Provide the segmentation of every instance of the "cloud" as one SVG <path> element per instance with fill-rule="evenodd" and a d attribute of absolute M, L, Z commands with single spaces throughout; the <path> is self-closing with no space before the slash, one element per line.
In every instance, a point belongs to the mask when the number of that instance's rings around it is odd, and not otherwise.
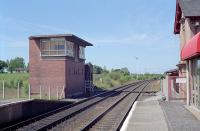
<path fill-rule="evenodd" d="M 0 47 L 9 47 L 13 48 L 22 47 L 28 47 L 28 37 L 30 34 L 30 33 L 34 35 L 35 34 L 45 34 L 50 32 L 55 33 L 61 33 L 59 32 L 65 33 L 67 30 L 50 25 L 48 25 L 36 23 L 31 22 L 27 20 L 21 19 L 16 19 L 13 17 L 3 16 L 1 13 L 0 15 L 0 45 L 3 45 Z M 13 36 L 12 32 L 15 32 Z"/>
<path fill-rule="evenodd" d="M 26 20 L 19 20 L 21 21 L 17 21 L 19 22 L 26 26 L 27 27 L 32 31 L 34 31 L 35 29 L 35 31 L 44 33 L 47 32 L 66 32 L 67 30 L 61 28 L 55 27 L 51 25 L 40 24 L 31 22 Z"/>
<path fill-rule="evenodd" d="M 28 47 L 28 40 L 26 40 L 14 39 L 5 35 L 1 34 L 0 35 L 0 43 L 1 47 L 7 47 L 14 48 L 23 47 L 21 48 L 25 47 Z"/>
<path fill-rule="evenodd" d="M 56 27 L 52 25 L 43 24 L 34 22 L 30 22 L 29 20 L 23 19 L 14 19 L 16 18 L 6 16 L 6 17 L 0 14 L 0 24 L 2 25 L 1 28 L 6 28 L 8 27 L 13 29 L 14 30 L 22 31 L 27 32 L 34 32 L 38 34 L 39 33 L 45 33 L 49 32 L 58 33 L 62 32 L 63 33 L 68 32 L 70 31 L 62 28 Z"/>
<path fill-rule="evenodd" d="M 120 44 L 127 45 L 145 45 L 156 44 L 156 42 L 157 42 L 162 38 L 155 36 L 154 36 L 150 34 L 131 34 L 133 35 L 121 36 L 114 36 L 106 37 L 104 36 L 96 38 L 97 39 L 92 38 L 88 38 L 88 40 L 97 45 L 122 45 Z"/>

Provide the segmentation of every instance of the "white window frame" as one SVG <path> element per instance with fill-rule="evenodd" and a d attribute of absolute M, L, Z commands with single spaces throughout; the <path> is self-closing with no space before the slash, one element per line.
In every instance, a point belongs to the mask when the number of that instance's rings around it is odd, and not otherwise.
<path fill-rule="evenodd" d="M 79 46 L 79 52 L 78 50 L 79 54 L 79 59 L 85 59 L 85 47 L 83 46 Z M 83 50 L 82 49 L 83 53 L 82 51 L 83 54 L 79 53 L 81 52 L 81 47 Z"/>
<path fill-rule="evenodd" d="M 63 38 L 48 38 L 46 39 L 40 39 L 40 56 L 48 57 L 53 56 L 65 56 L 74 57 L 75 56 L 74 53 L 75 55 L 74 48 L 74 43 L 69 41 L 67 41 Z M 51 45 L 51 43 L 48 50 L 42 50 L 42 43 L 43 45 L 42 41 L 46 40 L 51 42 L 52 41 L 55 39 L 63 39 L 64 41 L 64 50 L 53 50 L 50 49 Z M 68 52 L 67 47 L 67 42 L 73 43 L 73 49 L 72 50 L 73 54 L 72 55 L 68 54 L 67 50 Z M 52 53 L 53 51 L 57 51 L 57 54 L 50 54 L 52 50 Z M 44 51 L 48 52 L 50 52 L 46 55 L 42 53 L 43 51 L 46 52 Z M 58 52 L 60 51 L 64 51 L 64 54 L 59 54 Z"/>

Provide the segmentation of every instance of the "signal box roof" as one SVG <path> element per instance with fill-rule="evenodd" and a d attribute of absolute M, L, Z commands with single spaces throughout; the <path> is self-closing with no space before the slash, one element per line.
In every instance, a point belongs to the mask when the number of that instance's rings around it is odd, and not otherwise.
<path fill-rule="evenodd" d="M 30 36 L 29 38 L 30 40 L 33 39 L 50 38 L 51 38 L 66 37 L 67 39 L 67 40 L 77 43 L 78 43 L 84 46 L 94 46 L 92 44 L 76 36 L 72 34 L 54 34 L 50 35 L 40 35 Z"/>

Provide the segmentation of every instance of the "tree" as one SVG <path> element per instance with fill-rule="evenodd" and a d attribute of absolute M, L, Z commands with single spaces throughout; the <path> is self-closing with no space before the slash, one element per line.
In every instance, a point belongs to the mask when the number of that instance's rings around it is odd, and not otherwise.
<path fill-rule="evenodd" d="M 119 71 L 113 71 L 110 73 L 110 77 L 115 80 L 119 80 L 121 75 Z"/>
<path fill-rule="evenodd" d="M 103 73 L 107 73 L 105 74 L 109 73 L 109 69 L 108 71 L 105 65 L 103 68 Z"/>
<path fill-rule="evenodd" d="M 0 60 L 0 73 L 4 72 L 4 70 L 7 66 L 7 63 L 4 61 Z"/>
<path fill-rule="evenodd" d="M 121 72 L 125 75 L 130 75 L 130 72 L 127 67 L 123 67 L 125 68 L 121 68 Z"/>
<path fill-rule="evenodd" d="M 93 66 L 93 73 L 96 74 L 100 74 L 104 71 L 103 70 L 100 66 L 94 65 Z"/>
<path fill-rule="evenodd" d="M 12 59 L 7 63 L 9 63 L 8 68 L 8 70 L 12 73 L 14 72 L 12 71 L 17 71 L 19 69 L 24 69 L 25 67 L 25 65 L 24 58 L 18 57 L 14 58 L 16 59 Z"/>
<path fill-rule="evenodd" d="M 29 66 L 30 68 L 29 63 L 29 61 L 26 67 L 26 71 L 29 72 Z"/>

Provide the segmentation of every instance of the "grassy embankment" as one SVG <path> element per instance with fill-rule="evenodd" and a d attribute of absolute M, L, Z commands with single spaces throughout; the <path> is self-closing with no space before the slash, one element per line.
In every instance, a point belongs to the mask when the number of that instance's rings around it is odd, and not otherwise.
<path fill-rule="evenodd" d="M 120 75 L 120 77 L 116 79 L 113 79 L 111 74 L 95 74 L 93 75 L 94 79 L 94 84 L 99 87 L 103 89 L 112 89 L 121 85 L 127 84 L 129 83 L 138 81 L 138 79 L 134 76 L 129 76 L 127 77 L 126 75 L 125 79 L 123 75 Z M 160 91 L 160 80 L 158 80 L 151 83 L 152 90 L 156 91 Z M 148 78 L 146 78 L 141 76 L 140 75 L 139 80 L 143 80 Z M 150 76 L 149 80 L 151 78 Z"/>
<path fill-rule="evenodd" d="M 112 89 L 116 87 L 127 83 L 136 81 L 136 79 L 134 79 L 130 76 L 124 76 L 121 74 L 105 73 L 101 74 L 95 74 L 93 75 L 94 79 L 94 85 L 103 89 Z"/>
<path fill-rule="evenodd" d="M 7 73 L 3 73 L 5 74 L 0 74 L 0 99 L 2 99 L 2 83 L 4 79 L 5 85 L 5 98 L 8 99 L 13 98 L 17 98 L 17 89 L 18 81 L 20 84 L 20 97 L 23 98 L 28 97 L 28 82 L 29 74 L 27 73 L 12 73 L 14 74 Z M 115 87 L 128 83 L 132 82 L 137 81 L 136 76 L 135 74 L 125 74 L 121 72 L 117 71 L 111 71 L 109 72 L 104 72 L 101 74 L 94 74 L 94 84 L 98 87 L 102 88 L 103 89 L 111 89 L 114 87 Z M 154 76 L 149 74 L 150 75 L 139 75 L 139 80 L 152 78 Z M 155 82 L 153 86 L 153 88 L 159 90 L 160 83 L 159 82 Z M 46 97 L 47 100 L 47 96 L 43 96 Z"/>
<path fill-rule="evenodd" d="M 12 73 L 14 74 L 6 73 L 2 73 L 4 74 L 0 74 L 0 98 L 1 100 L 3 96 L 2 90 L 3 82 L 4 80 L 5 93 L 5 97 L 6 99 L 13 98 L 17 98 L 17 88 L 19 82 L 20 88 L 20 97 L 22 98 L 27 97 L 28 91 L 28 82 L 29 74 L 27 73 Z"/>

